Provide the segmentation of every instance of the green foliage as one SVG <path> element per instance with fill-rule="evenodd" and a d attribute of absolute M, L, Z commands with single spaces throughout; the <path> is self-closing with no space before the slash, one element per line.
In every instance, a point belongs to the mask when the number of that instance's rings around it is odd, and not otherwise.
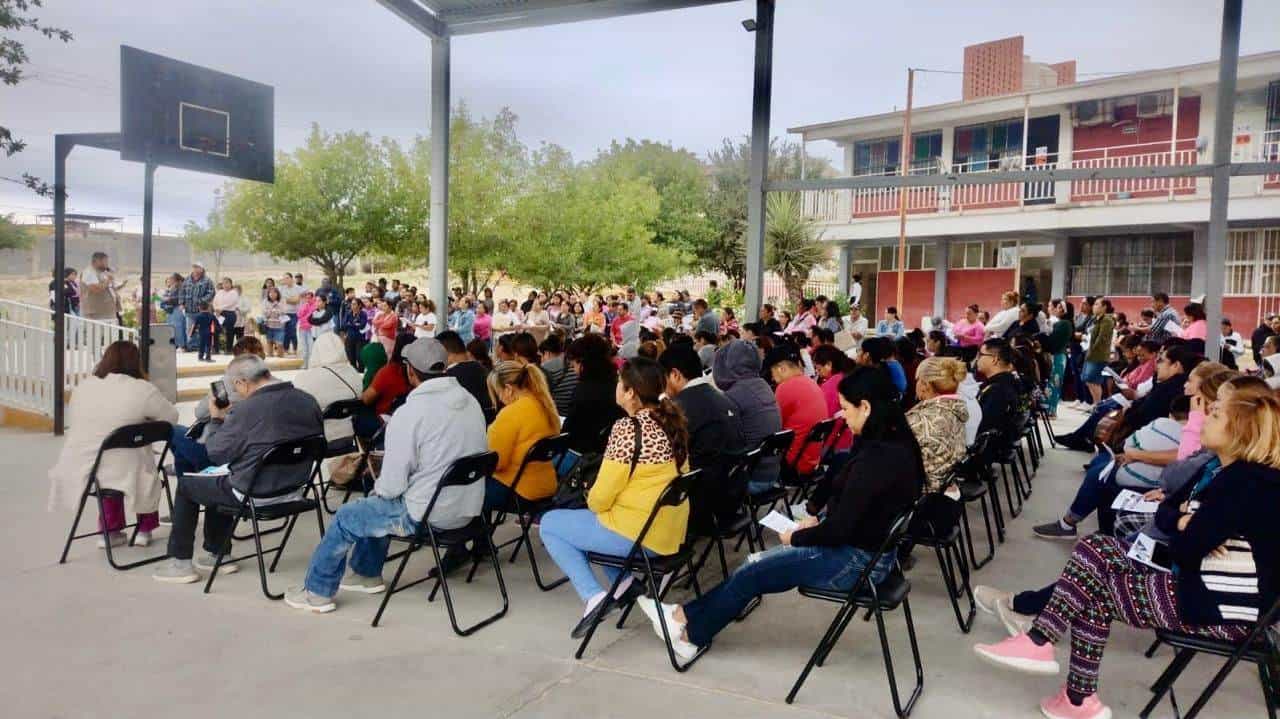
<path fill-rule="evenodd" d="M 208 214 L 206 227 L 189 220 L 184 226 L 183 237 L 193 251 L 212 257 L 214 262 L 213 277 L 220 278 L 222 264 L 226 253 L 249 248 L 244 236 L 239 230 L 228 225 L 224 215 L 218 208 Z M 215 209 L 221 204 L 215 201 Z"/>
<path fill-rule="evenodd" d="M 29 13 L 35 9 L 43 7 L 43 0 L 0 0 L 0 46 L 0 82 L 10 86 L 16 85 L 23 80 L 23 67 L 29 60 L 24 44 L 14 37 L 17 33 L 28 30 L 42 35 L 46 38 L 60 40 L 65 43 L 72 40 L 72 34 L 66 30 L 43 25 Z M 25 149 L 26 143 L 13 135 L 9 128 L 0 124 L 0 151 L 8 158 Z M 22 181 L 26 186 L 41 195 L 48 195 L 52 192 L 48 184 L 28 174 L 23 174 Z"/>
<path fill-rule="evenodd" d="M 0 250 L 9 249 L 27 249 L 33 244 L 34 236 L 25 228 L 12 222 L 12 215 L 0 215 Z"/>
<path fill-rule="evenodd" d="M 827 261 L 829 257 L 829 248 L 821 239 L 822 234 L 814 220 L 801 212 L 799 196 L 795 193 L 771 193 L 768 197 L 766 230 L 765 267 L 782 278 L 793 306 L 797 306 L 803 297 L 803 287 L 813 268 Z"/>

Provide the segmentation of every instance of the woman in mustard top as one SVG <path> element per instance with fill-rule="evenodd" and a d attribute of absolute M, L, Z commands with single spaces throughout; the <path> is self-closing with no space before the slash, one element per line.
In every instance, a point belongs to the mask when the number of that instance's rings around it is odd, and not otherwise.
<path fill-rule="evenodd" d="M 490 374 L 487 382 L 490 396 L 501 409 L 488 429 L 488 447 L 499 455 L 496 470 L 487 482 L 484 509 L 488 511 L 505 507 L 510 496 L 512 484 L 528 451 L 537 441 L 558 434 L 559 418 L 542 370 L 522 361 L 506 361 L 498 364 Z M 540 500 L 552 496 L 558 486 L 554 467 L 550 463 L 538 462 L 527 466 L 515 490 L 523 499 Z"/>
<path fill-rule="evenodd" d="M 616 601 L 604 603 L 605 592 L 587 560 L 588 551 L 623 556 L 629 552 L 659 497 L 687 460 L 688 437 L 685 419 L 676 405 L 662 396 L 665 389 L 665 373 L 657 362 L 641 356 L 630 360 L 621 370 L 614 398 L 629 417 L 617 420 L 613 426 L 599 473 L 587 497 L 588 509 L 550 511 L 542 518 L 540 534 L 549 554 L 567 576 L 584 603 L 584 615 L 570 635 L 579 639 L 586 631 L 597 613 L 606 613 L 635 600 L 644 589 L 627 576 L 615 594 Z M 689 511 L 688 503 L 662 509 L 647 533 L 643 547 L 652 556 L 676 553 L 685 540 Z M 619 570 L 602 567 L 612 586 Z"/>

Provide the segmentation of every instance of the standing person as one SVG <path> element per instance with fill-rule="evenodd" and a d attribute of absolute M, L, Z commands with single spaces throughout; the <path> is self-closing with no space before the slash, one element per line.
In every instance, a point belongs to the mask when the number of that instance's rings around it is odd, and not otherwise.
<path fill-rule="evenodd" d="M 269 290 L 276 288 L 276 284 L 273 278 L 269 277 L 265 279 L 261 288 L 260 299 L 265 300 Z"/>
<path fill-rule="evenodd" d="M 706 300 L 699 298 L 693 302 L 694 328 L 695 334 L 701 332 L 707 332 L 714 338 L 718 337 L 720 332 L 719 325 L 719 319 L 713 311 L 709 311 L 708 304 Z"/>
<path fill-rule="evenodd" d="M 68 407 L 68 430 L 57 460 L 48 474 L 51 484 L 48 509 L 77 507 L 102 442 L 108 435 L 124 426 L 151 421 L 178 422 L 178 412 L 146 378 L 137 346 L 129 341 L 117 341 L 107 347 L 92 374 L 78 384 Z M 153 531 L 159 526 L 158 509 L 162 494 L 154 453 L 150 447 L 129 450 L 119 449 L 103 453 L 97 475 L 101 488 L 121 493 L 102 497 L 105 515 L 99 518 L 99 529 L 107 534 L 97 542 L 101 549 L 109 541 L 113 547 L 125 544 L 128 538 L 124 531 L 126 509 L 137 516 L 138 524 L 134 546 L 148 546 Z"/>
<path fill-rule="evenodd" d="M 1101 398 L 1104 379 L 1102 372 L 1111 355 L 1115 323 L 1111 302 L 1103 297 L 1094 302 L 1094 322 L 1091 330 L 1089 343 L 1082 372 L 1082 378 L 1090 393 L 1092 405 L 1098 403 Z"/>
<path fill-rule="evenodd" d="M 399 319 L 395 312 L 391 303 L 385 297 L 376 301 L 376 311 L 370 323 L 373 334 L 372 340 L 382 344 L 388 357 L 394 352 L 399 325 Z"/>
<path fill-rule="evenodd" d="M 986 336 L 986 329 L 979 318 L 979 307 L 976 303 L 966 306 L 965 317 L 953 325 L 953 333 L 960 348 L 967 351 L 971 354 L 981 345 Z"/>
<path fill-rule="evenodd" d="M 236 319 L 234 327 L 234 335 L 233 339 L 237 341 L 245 336 L 247 328 L 251 328 L 250 316 L 252 312 L 253 306 L 250 300 L 245 294 L 241 285 L 237 284 L 232 287 L 236 291 L 238 298 L 236 312 Z"/>
<path fill-rule="evenodd" d="M 198 306 L 198 312 L 191 317 L 191 333 L 195 336 L 198 355 L 198 361 L 213 362 L 212 354 L 216 340 L 218 325 L 218 317 L 212 312 L 211 305 L 207 302 L 201 302 Z"/>
<path fill-rule="evenodd" d="M 118 291 L 124 287 L 128 280 L 116 283 L 109 265 L 108 255 L 103 252 L 94 252 L 91 256 L 90 265 L 80 273 L 80 285 L 82 290 L 81 303 L 82 316 L 88 319 L 113 324 L 117 324 Z"/>
<path fill-rule="evenodd" d="M 894 340 L 905 335 L 905 327 L 899 315 L 897 308 L 893 306 L 889 306 L 885 312 L 884 318 L 877 323 L 876 332 L 877 336 L 888 337 Z"/>
<path fill-rule="evenodd" d="M 770 304 L 766 303 L 761 305 L 758 315 L 758 320 L 761 327 L 762 335 L 771 337 L 782 331 L 783 327 L 779 321 L 775 316 L 775 307 Z"/>
<path fill-rule="evenodd" d="M 437 332 L 438 320 L 434 301 L 428 298 L 422 298 L 417 301 L 417 312 L 413 320 L 414 334 L 416 338 L 434 338 Z"/>
<path fill-rule="evenodd" d="M 1041 337 L 1041 347 L 1053 357 L 1046 408 L 1051 419 L 1056 419 L 1065 377 L 1068 352 L 1071 344 L 1074 327 L 1074 311 L 1071 302 L 1061 299 L 1052 299 L 1050 311 L 1054 320 L 1048 335 Z"/>
<path fill-rule="evenodd" d="M 336 317 L 340 312 L 343 299 L 343 295 L 328 276 L 321 277 L 319 288 L 316 291 L 316 295 L 320 300 L 328 309 L 331 316 Z"/>
<path fill-rule="evenodd" d="M 269 356 L 283 357 L 287 323 L 287 315 L 280 291 L 275 287 L 270 287 L 262 304 L 261 312 L 266 333 Z"/>
<path fill-rule="evenodd" d="M 1018 292 L 1009 291 L 1002 294 L 1001 299 L 1001 309 L 985 323 L 985 330 L 987 338 L 1004 338 L 1011 329 L 1017 324 L 1020 312 Z"/>
<path fill-rule="evenodd" d="M 202 263 L 194 262 L 191 267 L 191 272 L 181 287 L 179 295 L 188 326 L 187 339 L 187 350 L 196 350 L 196 334 L 190 331 L 190 322 L 200 311 L 200 304 L 205 303 L 212 303 L 216 293 L 212 279 L 208 277 Z"/>
<path fill-rule="evenodd" d="M 456 309 L 450 319 L 450 329 L 457 333 L 465 345 L 475 338 L 474 328 L 475 318 L 475 313 L 472 307 L 471 301 L 466 295 L 456 301 Z"/>
<path fill-rule="evenodd" d="M 311 290 L 304 290 L 301 294 L 301 299 L 297 309 L 297 329 L 303 368 L 308 367 L 314 338 L 311 318 L 313 314 L 322 304 Z"/>
<path fill-rule="evenodd" d="M 78 274 L 74 268 L 65 268 L 62 282 L 64 289 L 64 313 L 69 315 L 78 316 L 80 312 L 80 300 L 79 289 L 77 280 Z M 53 278 L 49 284 L 49 305 L 51 310 L 56 309 L 56 295 L 57 279 Z"/>
<path fill-rule="evenodd" d="M 1228 368 L 1238 370 L 1238 359 L 1244 355 L 1245 351 L 1243 339 L 1239 333 L 1234 330 L 1230 319 L 1224 317 L 1221 322 L 1220 362 Z"/>
<path fill-rule="evenodd" d="M 1176 312 L 1169 304 L 1169 297 L 1167 293 L 1158 292 L 1152 295 L 1152 307 L 1156 314 L 1147 334 L 1148 338 L 1159 342 L 1176 335 L 1179 327 L 1179 320 Z"/>
<path fill-rule="evenodd" d="M 367 323 L 367 318 L 364 313 L 363 306 L 359 299 L 352 298 L 344 307 L 339 319 L 339 328 L 343 333 L 346 353 L 349 363 L 358 371 L 363 372 L 364 368 L 360 358 L 365 342 L 365 335 Z"/>
<path fill-rule="evenodd" d="M 862 283 L 862 275 L 855 273 L 852 278 L 850 290 L 849 301 L 851 309 L 854 307 L 860 308 L 863 290 Z"/>
<path fill-rule="evenodd" d="M 1188 322 L 1181 332 L 1181 337 L 1191 349 L 1199 354 L 1206 355 L 1207 327 L 1206 313 L 1202 304 L 1193 302 L 1184 307 L 1184 317 Z"/>
<path fill-rule="evenodd" d="M 618 302 L 615 306 L 615 315 L 610 324 L 610 333 L 615 345 L 620 346 L 624 343 L 624 338 L 623 327 L 633 320 L 631 315 L 629 306 L 624 302 Z"/>
<path fill-rule="evenodd" d="M 1067 379 L 1072 385 L 1075 398 L 1075 408 L 1088 410 L 1092 405 L 1087 401 L 1089 394 L 1083 379 L 1083 364 L 1089 336 L 1095 321 L 1094 308 L 1097 298 L 1093 296 L 1085 296 L 1075 320 L 1075 327 L 1068 357 L 1068 368 Z"/>
<path fill-rule="evenodd" d="M 487 310 L 485 305 L 481 302 L 477 302 L 475 308 L 475 318 L 473 326 L 474 339 L 480 340 L 487 345 L 491 342 L 492 336 L 492 325 L 493 317 Z"/>
<path fill-rule="evenodd" d="M 615 395 L 617 405 L 629 416 L 613 424 L 597 479 L 588 493 L 586 509 L 554 510 L 543 516 L 540 534 L 550 556 L 567 576 L 583 603 L 583 615 L 570 634 L 581 638 L 595 621 L 617 607 L 631 603 L 643 590 L 631 577 L 624 578 L 613 598 L 618 601 L 606 601 L 606 590 L 598 580 L 588 560 L 589 551 L 623 556 L 637 540 L 659 498 L 689 458 L 689 438 L 685 417 L 673 401 L 665 397 L 665 372 L 656 361 L 638 357 L 622 367 Z M 644 550 L 654 555 L 674 554 L 684 542 L 689 519 L 689 502 L 659 510 L 644 538 Z M 602 570 L 612 585 L 622 570 L 608 567 Z"/>
<path fill-rule="evenodd" d="M 298 327 L 297 312 L 302 300 L 303 288 L 295 284 L 293 274 L 285 273 L 281 278 L 279 288 L 285 316 L 284 337 L 283 348 L 285 353 L 296 352 L 298 348 Z"/>
<path fill-rule="evenodd" d="M 173 329 L 174 344 L 178 352 L 186 351 L 186 344 L 185 339 L 187 335 L 186 319 L 180 299 L 181 289 L 184 279 L 180 273 L 174 272 L 166 280 L 166 288 L 162 298 L 161 307 L 166 313 L 166 321 Z"/>
<path fill-rule="evenodd" d="M 224 339 L 225 351 L 230 355 L 235 339 L 236 316 L 238 309 L 240 296 L 230 278 L 223 278 L 220 282 L 210 306 L 218 319 L 218 326 Z M 219 346 L 216 334 L 214 340 L 215 349 Z"/>

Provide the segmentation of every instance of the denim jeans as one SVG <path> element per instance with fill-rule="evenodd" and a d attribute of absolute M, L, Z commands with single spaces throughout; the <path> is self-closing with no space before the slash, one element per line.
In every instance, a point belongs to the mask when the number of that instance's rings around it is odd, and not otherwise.
<path fill-rule="evenodd" d="M 365 498 L 343 505 L 337 512 L 312 556 L 305 579 L 305 588 L 317 596 L 328 598 L 335 595 L 345 570 L 349 553 L 352 572 L 363 577 L 380 577 L 390 542 L 388 535 L 407 536 L 417 533 L 419 523 L 409 516 L 402 498 L 386 499 L 373 494 Z"/>
<path fill-rule="evenodd" d="M 511 493 L 510 488 L 491 476 L 486 478 L 485 483 L 485 493 L 483 505 L 483 511 L 487 513 L 499 510 L 506 506 Z"/>
<path fill-rule="evenodd" d="M 545 514 L 541 519 L 540 530 L 541 539 L 551 557 L 566 575 L 584 603 L 605 590 L 598 581 L 586 556 L 588 552 L 625 556 L 634 544 L 634 540 L 623 536 L 603 526 L 591 509 L 554 510 Z M 601 567 L 611 585 L 620 573 L 620 569 Z"/>
<path fill-rule="evenodd" d="M 872 552 L 852 547 L 793 547 L 780 545 L 763 552 L 758 558 L 739 566 L 727 580 L 696 599 L 684 605 L 688 640 L 698 646 L 707 646 L 716 634 L 733 621 L 755 597 L 765 594 L 782 593 L 802 585 L 841 591 L 850 590 L 872 558 Z M 871 581 L 878 584 L 888 574 L 894 558 L 892 552 L 883 556 L 871 572 Z"/>
<path fill-rule="evenodd" d="M 188 438 L 186 434 L 188 428 L 181 425 L 174 425 L 171 435 L 171 443 L 170 447 L 174 460 L 175 471 L 180 474 L 197 472 L 212 465 L 205 446 L 196 440 Z"/>
<path fill-rule="evenodd" d="M 283 328 L 284 333 L 282 345 L 284 350 L 288 351 L 290 348 L 296 349 L 298 345 L 298 330 L 297 325 L 298 323 L 296 314 L 285 314 L 286 320 Z"/>
<path fill-rule="evenodd" d="M 300 352 L 303 362 L 303 369 L 308 368 L 314 337 L 310 328 L 303 329 L 298 328 L 298 340 L 301 348 Z"/>
<path fill-rule="evenodd" d="M 1109 399 L 1105 399 L 1092 407 L 1090 415 L 1082 425 L 1066 436 L 1069 438 L 1088 442 L 1092 442 L 1097 425 L 1112 410 L 1119 409 L 1120 405 Z"/>
<path fill-rule="evenodd" d="M 1081 521 L 1095 511 L 1098 512 L 1101 531 L 1110 534 L 1114 526 L 1114 511 L 1109 507 L 1119 491 L 1113 479 L 1114 469 L 1104 477 L 1103 472 L 1113 456 L 1106 452 L 1099 452 L 1090 462 L 1085 472 L 1084 478 L 1068 511 L 1069 517 L 1077 522 Z"/>
<path fill-rule="evenodd" d="M 1068 358 L 1068 368 L 1067 377 L 1073 388 L 1076 400 L 1088 402 L 1091 398 L 1082 378 L 1082 369 L 1084 353 L 1077 343 L 1072 342 Z"/>
<path fill-rule="evenodd" d="M 180 305 L 169 312 L 167 317 L 167 321 L 173 328 L 174 345 L 178 348 L 185 349 L 189 348 L 191 341 L 187 333 L 186 314 Z"/>

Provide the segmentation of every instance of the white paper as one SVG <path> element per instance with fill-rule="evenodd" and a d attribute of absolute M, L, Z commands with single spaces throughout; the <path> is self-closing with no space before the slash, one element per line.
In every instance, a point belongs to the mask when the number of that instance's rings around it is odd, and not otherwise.
<path fill-rule="evenodd" d="M 208 467 L 195 474 L 202 476 L 224 476 L 230 474 L 229 466 L 224 464 L 224 465 Z"/>
<path fill-rule="evenodd" d="M 1108 462 L 1102 471 L 1098 476 L 1105 478 L 1109 477 L 1114 469 L 1116 460 L 1114 454 L 1108 446 L 1102 443 L 1100 452 L 1105 452 L 1108 457 Z"/>
<path fill-rule="evenodd" d="M 1139 533 L 1127 553 L 1127 557 L 1135 561 L 1163 572 L 1170 572 L 1169 568 L 1161 566 L 1152 561 L 1155 549 L 1158 542 L 1147 535 L 1143 533 Z"/>
<path fill-rule="evenodd" d="M 1147 513 L 1155 513 L 1159 506 L 1159 502 L 1144 500 L 1142 494 L 1132 490 L 1124 489 L 1119 494 L 1112 503 L 1111 508 L 1116 510 L 1132 512 Z"/>
<path fill-rule="evenodd" d="M 810 515 L 807 510 L 806 504 L 802 502 L 790 506 L 792 515 L 796 521 L 802 520 L 809 517 Z"/>
<path fill-rule="evenodd" d="M 775 510 L 773 510 L 758 523 L 780 534 L 789 531 L 793 531 L 798 527 L 798 523 Z"/>

